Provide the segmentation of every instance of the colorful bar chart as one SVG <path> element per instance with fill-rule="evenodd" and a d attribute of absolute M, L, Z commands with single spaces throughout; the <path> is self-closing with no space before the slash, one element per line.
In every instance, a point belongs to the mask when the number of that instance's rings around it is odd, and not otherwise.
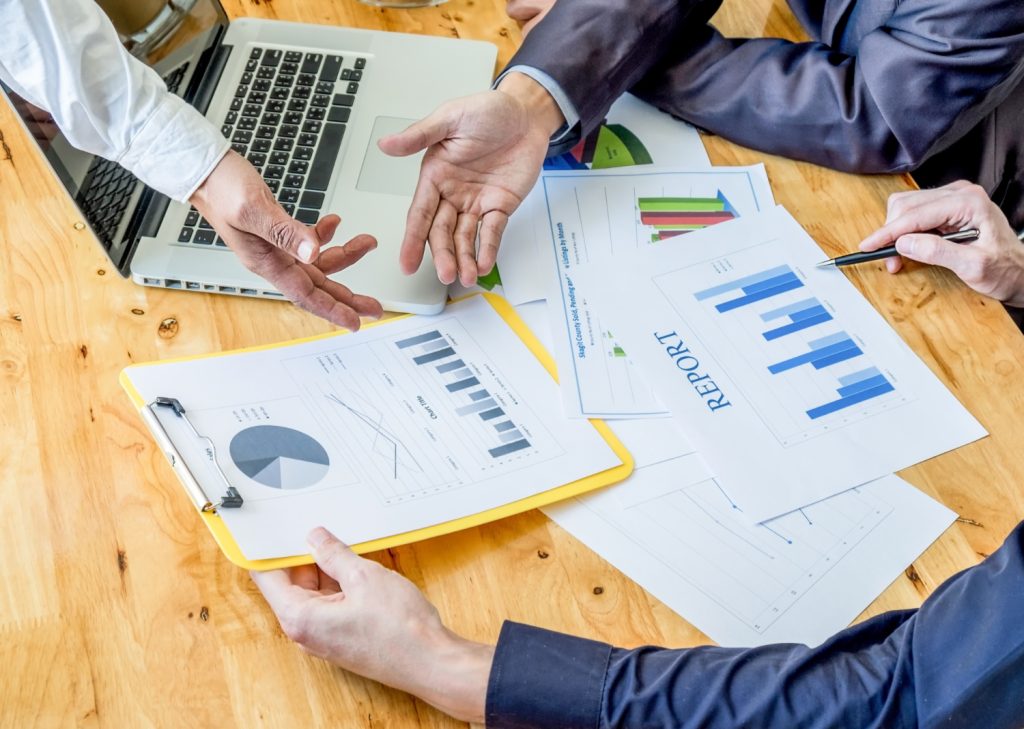
<path fill-rule="evenodd" d="M 718 304 L 714 307 L 720 314 L 749 305 L 804 286 L 803 282 L 788 265 L 782 265 L 773 268 L 694 293 L 696 300 L 701 301 L 728 293 L 739 292 L 743 295 Z"/>
<path fill-rule="evenodd" d="M 782 318 L 787 318 L 790 322 L 763 332 L 763 336 L 768 342 L 779 338 L 831 320 L 832 316 L 816 298 L 809 298 L 759 315 L 765 323 Z"/>
<path fill-rule="evenodd" d="M 812 419 L 817 419 L 846 408 L 893 391 L 895 389 L 885 376 L 874 366 L 866 369 L 838 378 L 841 386 L 835 389 L 840 398 L 807 411 L 807 415 Z"/>
<path fill-rule="evenodd" d="M 768 370 L 773 374 L 778 374 L 807 364 L 818 370 L 863 354 L 862 351 L 847 333 L 842 331 L 831 335 L 808 342 L 811 351 L 797 356 L 768 366 Z"/>
<path fill-rule="evenodd" d="M 641 224 L 653 228 L 651 241 L 655 242 L 687 233 L 736 218 L 737 212 L 720 191 L 713 198 L 699 197 L 649 197 L 639 198 L 637 202 Z"/>
<path fill-rule="evenodd" d="M 492 458 L 499 458 L 529 448 L 531 444 L 488 390 L 484 388 L 467 363 L 459 357 L 453 345 L 439 330 L 432 330 L 394 342 L 397 348 L 409 353 L 412 362 L 418 366 L 432 366 L 440 377 L 446 391 L 455 401 L 454 411 L 457 416 L 477 418 L 482 427 L 488 430 L 496 443 L 488 452 Z"/>

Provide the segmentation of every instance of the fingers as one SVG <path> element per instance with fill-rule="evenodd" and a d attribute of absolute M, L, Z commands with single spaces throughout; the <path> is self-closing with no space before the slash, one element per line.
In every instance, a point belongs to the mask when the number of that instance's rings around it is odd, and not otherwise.
<path fill-rule="evenodd" d="M 939 195 L 928 197 L 927 201 L 907 210 L 863 240 L 859 246 L 862 251 L 872 251 L 894 243 L 903 235 L 951 227 L 959 228 L 973 217 L 961 199 L 953 199 Z"/>
<path fill-rule="evenodd" d="M 935 235 L 925 234 L 908 234 L 900 237 L 896 242 L 897 251 L 906 258 L 928 264 L 941 266 L 959 273 L 964 262 L 971 257 L 972 251 L 969 247 L 956 244 Z"/>
<path fill-rule="evenodd" d="M 458 266 L 460 279 L 464 287 L 472 286 L 477 281 L 476 245 L 478 224 L 479 218 L 475 215 L 468 213 L 462 213 L 458 218 L 454 234 L 455 253 Z"/>
<path fill-rule="evenodd" d="M 303 603 L 311 597 L 302 586 L 297 585 L 293 580 L 293 573 L 289 570 L 273 570 L 262 572 L 253 571 L 249 574 L 275 614 L 279 616 L 288 614 L 299 604 Z"/>
<path fill-rule="evenodd" d="M 315 265 L 327 276 L 338 272 L 353 265 L 368 253 L 376 249 L 377 245 L 376 239 L 368 235 L 359 235 L 349 241 L 345 244 L 324 249 Z"/>
<path fill-rule="evenodd" d="M 252 224 L 242 227 L 245 231 L 258 236 L 302 262 L 309 263 L 315 261 L 320 252 L 320 244 L 315 230 L 289 216 L 275 201 L 261 210 L 252 211 L 244 218 Z M 324 219 L 324 229 L 332 234 L 338 223 L 330 220 L 338 216 L 329 216 Z"/>
<path fill-rule="evenodd" d="M 365 560 L 354 553 L 351 549 L 323 527 L 317 527 L 306 537 L 313 556 L 321 570 L 336 581 L 344 589 L 347 581 L 363 568 Z"/>
<path fill-rule="evenodd" d="M 485 275 L 493 269 L 503 234 L 509 221 L 509 216 L 501 211 L 494 210 L 484 215 L 481 222 L 479 235 L 478 270 L 478 275 Z"/>
<path fill-rule="evenodd" d="M 424 178 L 422 171 L 407 215 L 406 228 L 399 255 L 401 269 L 407 275 L 414 273 L 418 270 L 422 262 L 426 243 L 438 212 L 440 201 L 440 192 L 434 184 Z M 453 271 L 451 280 L 455 280 Z"/>
<path fill-rule="evenodd" d="M 452 106 L 445 104 L 427 117 L 411 125 L 403 131 L 396 134 L 385 136 L 378 141 L 379 148 L 386 154 L 393 156 L 407 156 L 423 150 L 430 146 L 446 139 L 452 127 Z"/>
<path fill-rule="evenodd" d="M 428 241 L 439 280 L 446 285 L 452 283 L 456 278 L 458 267 L 455 251 L 455 243 L 454 239 L 458 220 L 458 213 L 453 204 L 446 200 L 442 200 L 439 204 L 428 234 Z"/>
<path fill-rule="evenodd" d="M 341 218 L 337 215 L 333 214 L 329 214 L 320 219 L 314 227 L 315 232 L 322 246 L 331 242 L 336 231 L 341 222 Z"/>

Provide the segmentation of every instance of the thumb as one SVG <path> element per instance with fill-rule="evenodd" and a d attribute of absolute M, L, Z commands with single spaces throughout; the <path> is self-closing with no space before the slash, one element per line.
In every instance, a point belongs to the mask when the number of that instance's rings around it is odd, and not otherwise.
<path fill-rule="evenodd" d="M 311 228 L 289 216 L 276 202 L 259 220 L 258 229 L 247 231 L 264 239 L 304 263 L 313 263 L 320 253 L 320 243 L 316 230 Z"/>
<path fill-rule="evenodd" d="M 411 125 L 401 132 L 383 137 L 378 141 L 379 148 L 386 154 L 390 156 L 407 156 L 423 150 L 434 144 L 441 142 L 448 137 L 452 126 L 450 115 L 444 106 L 429 116 Z"/>
<path fill-rule="evenodd" d="M 363 559 L 357 555 L 344 543 L 323 527 L 317 527 L 307 535 L 307 543 L 318 566 L 328 575 L 336 580 L 344 588 L 346 582 L 353 569 L 359 566 Z"/>
<path fill-rule="evenodd" d="M 964 247 L 946 240 L 939 236 L 928 234 L 908 234 L 900 237 L 896 242 L 896 249 L 899 254 L 909 259 L 928 264 L 944 267 L 955 271 L 962 260 L 965 251 Z"/>

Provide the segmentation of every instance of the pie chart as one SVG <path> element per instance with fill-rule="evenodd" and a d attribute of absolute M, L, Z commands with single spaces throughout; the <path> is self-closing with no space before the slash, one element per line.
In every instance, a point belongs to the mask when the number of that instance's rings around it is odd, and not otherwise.
<path fill-rule="evenodd" d="M 310 436 L 295 429 L 273 425 L 260 425 L 243 429 L 232 438 L 229 448 L 231 459 L 241 472 L 258 483 L 272 488 L 290 490 L 310 487 L 322 480 L 329 470 L 330 460 L 326 451 L 320 443 Z"/>

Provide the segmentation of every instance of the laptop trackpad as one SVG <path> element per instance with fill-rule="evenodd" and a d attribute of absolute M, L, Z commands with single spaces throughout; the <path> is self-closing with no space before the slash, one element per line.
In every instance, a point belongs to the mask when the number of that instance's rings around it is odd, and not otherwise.
<path fill-rule="evenodd" d="M 365 192 L 412 196 L 417 182 L 422 154 L 418 154 L 407 157 L 391 157 L 385 154 L 378 148 L 377 141 L 382 137 L 402 131 L 416 120 L 381 116 L 376 118 L 359 175 L 356 188 Z"/>

